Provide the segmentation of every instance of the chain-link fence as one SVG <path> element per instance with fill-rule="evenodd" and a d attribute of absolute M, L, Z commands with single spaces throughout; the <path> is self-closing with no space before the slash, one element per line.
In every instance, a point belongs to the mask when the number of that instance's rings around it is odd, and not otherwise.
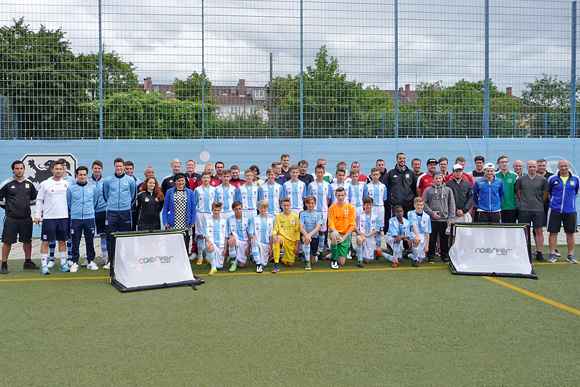
<path fill-rule="evenodd" d="M 67 139 L 74 138 L 254 138 L 469 137 L 576 137 L 576 3 L 568 1 L 483 0 L 475 2 L 444 0 L 435 2 L 366 0 L 362 1 L 332 0 L 191 1 L 109 0 L 79 2 L 71 0 L 34 0 L 6 2 L 0 10 L 3 27 L 0 32 L 1 138 Z"/>

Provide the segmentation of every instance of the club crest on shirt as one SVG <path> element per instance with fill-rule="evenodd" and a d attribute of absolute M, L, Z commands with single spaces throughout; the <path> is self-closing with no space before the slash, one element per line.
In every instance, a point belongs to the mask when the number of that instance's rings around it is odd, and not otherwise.
<path fill-rule="evenodd" d="M 291 219 L 291 224 L 295 224 L 295 220 L 293 219 Z"/>
<path fill-rule="evenodd" d="M 128 185 L 128 181 L 125 180 L 124 183 L 124 185 Z"/>
<path fill-rule="evenodd" d="M 348 214 L 349 212 L 349 210 L 345 210 L 345 214 Z"/>

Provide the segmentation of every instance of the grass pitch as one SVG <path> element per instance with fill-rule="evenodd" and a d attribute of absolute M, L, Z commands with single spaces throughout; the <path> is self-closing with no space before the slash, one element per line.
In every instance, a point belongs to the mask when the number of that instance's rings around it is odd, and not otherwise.
<path fill-rule="evenodd" d="M 358 269 L 353 261 L 333 272 L 327 262 L 319 262 L 310 273 L 300 264 L 294 268 L 282 267 L 280 274 L 253 274 L 253 264 L 232 274 L 221 272 L 194 291 L 187 287 L 121 294 L 110 284 L 105 271 L 92 272 L 82 269 L 76 274 L 56 272 L 45 278 L 39 272 L 21 271 L 21 261 L 10 261 L 10 275 L 0 277 L 0 309 L 3 333 L 0 338 L 0 383 L 5 386 L 38 385 L 115 385 L 124 386 L 183 385 L 264 386 L 279 385 L 387 385 L 391 386 L 446 385 L 579 385 L 580 324 L 580 299 L 577 288 L 580 266 L 565 263 L 533 265 L 540 279 L 503 279 L 499 280 L 569 307 L 571 312 L 481 277 L 454 276 L 440 263 L 413 268 L 409 260 L 395 270 L 383 260 Z M 193 273 L 202 274 L 196 265 Z"/>

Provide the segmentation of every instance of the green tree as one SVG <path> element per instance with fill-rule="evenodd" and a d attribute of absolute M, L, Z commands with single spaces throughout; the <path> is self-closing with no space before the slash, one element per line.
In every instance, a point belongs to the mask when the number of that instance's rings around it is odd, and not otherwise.
<path fill-rule="evenodd" d="M 0 31 L 0 94 L 9 98 L 16 107 L 19 130 L 23 137 L 58 136 L 65 130 L 75 126 L 75 121 L 68 118 L 74 115 L 76 106 L 88 97 L 84 89 L 85 79 L 76 57 L 71 50 L 69 41 L 64 38 L 65 33 L 61 29 L 51 30 L 43 26 L 37 31 L 32 31 L 22 18 L 14 21 L 14 26 L 3 26 Z"/>
<path fill-rule="evenodd" d="M 146 93 L 134 90 L 134 91 L 113 94 L 103 101 L 104 138 L 194 138 L 201 137 L 201 127 L 203 106 L 200 101 L 184 101 L 177 99 L 170 99 L 158 93 Z M 82 133 L 77 133 L 77 136 L 97 137 L 99 132 L 98 122 L 99 106 L 99 101 L 95 100 L 81 105 L 83 126 Z M 216 110 L 215 105 L 205 105 L 205 118 L 209 121 L 216 120 Z"/>
<path fill-rule="evenodd" d="M 114 51 L 108 53 L 103 53 L 102 64 L 103 62 L 103 96 L 104 98 L 115 93 L 126 92 L 137 89 L 138 85 L 138 78 L 136 72 L 136 67 L 130 62 L 124 62 L 118 53 Z M 91 99 L 99 99 L 99 54 L 93 54 L 85 55 L 81 53 L 78 57 L 78 61 L 80 65 L 84 69 L 83 73 L 87 80 L 86 88 Z"/>
<path fill-rule="evenodd" d="M 417 86 L 418 100 L 415 106 L 406 109 L 410 111 L 415 110 L 418 116 L 420 134 L 428 136 L 448 136 L 450 125 L 453 137 L 475 136 L 482 135 L 483 115 L 485 108 L 485 84 L 484 80 L 472 82 L 462 79 L 453 85 L 446 87 L 439 81 L 431 83 L 421 83 Z M 522 103 L 520 99 L 511 97 L 505 93 L 498 90 L 490 79 L 490 126 L 496 131 L 492 131 L 492 135 L 513 135 L 514 113 L 516 114 L 516 130 L 518 127 L 518 113 L 521 109 Z"/>
<path fill-rule="evenodd" d="M 175 97 L 181 100 L 194 101 L 201 101 L 202 97 L 202 84 L 205 97 L 205 101 L 208 102 L 208 96 L 209 98 L 212 84 L 205 74 L 204 75 L 194 72 L 188 76 L 186 80 L 175 79 L 174 83 Z"/>

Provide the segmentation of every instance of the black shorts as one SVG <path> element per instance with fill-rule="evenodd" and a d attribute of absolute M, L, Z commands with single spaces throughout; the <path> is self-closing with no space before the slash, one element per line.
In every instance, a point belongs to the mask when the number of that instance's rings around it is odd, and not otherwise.
<path fill-rule="evenodd" d="M 96 233 L 97 235 L 101 235 L 106 234 L 106 229 L 105 225 L 106 219 L 106 211 L 102 211 L 100 212 L 95 212 L 95 219 Z"/>
<path fill-rule="evenodd" d="M 310 249 L 310 255 L 315 256 L 318 250 L 319 242 L 319 238 L 311 238 Z M 301 235 L 301 242 L 303 242 L 303 235 Z"/>
<path fill-rule="evenodd" d="M 485 223 L 500 223 L 501 221 L 501 213 L 500 211 L 492 212 L 482 211 L 478 211 L 478 222 Z"/>
<path fill-rule="evenodd" d="M 59 219 L 45 219 L 42 221 L 41 234 L 41 240 L 50 242 L 55 241 L 67 241 L 69 233 L 70 233 L 69 218 L 61 218 Z"/>
<path fill-rule="evenodd" d="M 27 243 L 31 242 L 33 230 L 33 222 L 31 217 L 21 218 L 15 218 L 6 216 L 4 220 L 2 239 L 3 243 L 10 245 L 16 243 L 18 236 L 18 240 L 23 243 Z"/>
<path fill-rule="evenodd" d="M 528 223 L 533 224 L 533 228 L 541 228 L 546 226 L 546 217 L 544 211 L 523 211 L 519 210 L 518 219 L 519 223 Z"/>
<path fill-rule="evenodd" d="M 550 209 L 548 213 L 548 224 L 547 231 L 550 233 L 556 233 L 560 232 L 562 222 L 564 226 L 564 232 L 568 234 L 576 233 L 577 229 L 577 213 L 560 213 L 551 209 Z"/>

